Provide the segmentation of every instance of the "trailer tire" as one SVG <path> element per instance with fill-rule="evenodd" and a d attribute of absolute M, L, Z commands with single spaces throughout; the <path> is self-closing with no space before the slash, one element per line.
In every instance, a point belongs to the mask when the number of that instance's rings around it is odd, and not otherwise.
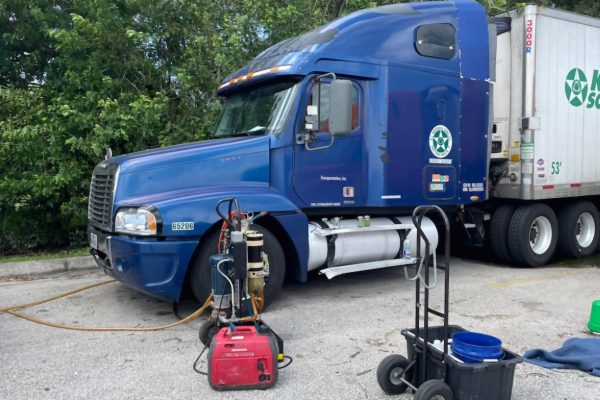
<path fill-rule="evenodd" d="M 512 216 L 514 212 L 515 208 L 513 205 L 503 205 L 496 209 L 492 216 L 490 223 L 490 232 L 489 236 L 491 249 L 495 259 L 502 263 L 511 264 L 515 261 L 511 255 L 508 243 L 508 230 Z"/>
<path fill-rule="evenodd" d="M 549 262 L 553 255 L 557 246 L 558 238 L 558 222 L 554 212 L 548 205 L 541 203 L 535 203 L 521 206 L 516 209 L 511 219 L 508 232 L 508 241 L 511 254 L 518 264 L 531 267 L 543 266 Z"/>
<path fill-rule="evenodd" d="M 418 388 L 414 396 L 414 400 L 436 400 L 440 399 L 447 400 L 453 400 L 454 396 L 451 388 L 444 382 L 440 380 L 429 380 L 422 383 Z"/>
<path fill-rule="evenodd" d="M 409 381 L 411 380 L 409 373 L 413 371 L 406 372 L 409 362 L 405 357 L 396 354 L 392 354 L 383 359 L 378 366 L 377 371 L 377 380 L 379 385 L 384 392 L 388 394 L 400 394 L 405 392 L 408 387 L 408 385 L 400 380 L 402 374 L 406 374 L 405 379 Z"/>
<path fill-rule="evenodd" d="M 263 250 L 268 255 L 269 263 L 269 276 L 264 288 L 265 302 L 264 309 L 278 297 L 282 287 L 285 275 L 285 257 L 281 246 L 273 234 L 265 228 L 259 225 L 253 224 L 250 229 L 263 233 L 264 245 Z M 204 302 L 211 292 L 211 274 L 209 260 L 210 256 L 217 254 L 217 245 L 219 234 L 219 230 L 209 235 L 194 259 L 191 266 L 192 270 L 190 276 L 190 285 L 195 298 L 200 302 Z"/>
<path fill-rule="evenodd" d="M 569 204 L 560 211 L 558 216 L 560 235 L 558 246 L 562 254 L 569 257 L 580 258 L 590 256 L 595 252 L 598 245 L 599 235 L 599 222 L 600 218 L 597 208 L 591 203 L 587 201 L 581 201 Z"/>

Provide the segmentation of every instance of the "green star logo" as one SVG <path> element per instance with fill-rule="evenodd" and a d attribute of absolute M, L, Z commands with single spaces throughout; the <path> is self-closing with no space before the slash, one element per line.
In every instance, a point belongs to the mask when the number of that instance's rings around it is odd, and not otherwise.
<path fill-rule="evenodd" d="M 430 133 L 429 139 L 429 143 L 430 149 L 434 156 L 438 158 L 443 158 L 447 156 L 450 152 L 452 148 L 452 137 L 451 133 L 447 127 L 443 125 L 438 125 L 433 128 Z"/>
<path fill-rule="evenodd" d="M 585 73 L 581 69 L 577 68 L 573 68 L 568 74 L 566 79 L 565 86 L 565 93 L 568 100 L 571 105 L 578 107 L 584 104 L 586 98 L 588 93 L 588 84 L 587 79 Z"/>

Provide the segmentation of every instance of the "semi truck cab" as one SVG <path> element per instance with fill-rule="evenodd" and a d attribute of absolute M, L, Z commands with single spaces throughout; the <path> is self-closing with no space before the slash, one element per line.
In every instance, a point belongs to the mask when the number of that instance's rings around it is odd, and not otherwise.
<path fill-rule="evenodd" d="M 236 197 L 243 211 L 268 214 L 254 222 L 254 228 L 264 233 L 271 266 L 265 295 L 268 300 L 276 297 L 285 276 L 305 282 L 309 270 L 352 265 L 398 265 L 403 241 L 394 227 L 410 223 L 408 216 L 416 205 L 435 204 L 454 211 L 487 201 L 492 128 L 489 36 L 495 44 L 496 27 L 491 31 L 483 7 L 470 0 L 397 4 L 358 11 L 298 37 L 291 38 L 264 51 L 243 68 L 222 80 L 217 93 L 225 98 L 222 114 L 209 140 L 106 158 L 94 168 L 90 189 L 88 239 L 97 263 L 107 274 L 136 289 L 165 300 L 179 301 L 187 284 L 201 302 L 210 292 L 209 256 L 215 253 L 221 223 L 214 206 L 222 198 Z M 432 221 L 425 221 L 426 228 L 437 244 L 437 232 Z M 371 224 L 363 232 L 354 228 L 366 215 Z M 323 230 L 347 229 L 344 235 L 326 235 Z"/>

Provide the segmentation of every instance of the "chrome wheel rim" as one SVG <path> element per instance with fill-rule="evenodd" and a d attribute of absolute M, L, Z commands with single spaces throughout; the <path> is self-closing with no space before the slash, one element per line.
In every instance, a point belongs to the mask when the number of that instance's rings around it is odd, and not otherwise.
<path fill-rule="evenodd" d="M 576 229 L 575 233 L 577 242 L 580 247 L 585 248 L 589 247 L 593 241 L 595 234 L 595 223 L 592 215 L 587 212 L 583 212 L 579 217 L 576 224 Z"/>
<path fill-rule="evenodd" d="M 439 395 L 436 395 L 432 397 L 431 400 L 446 400 L 443 396 Z"/>
<path fill-rule="evenodd" d="M 541 255 L 545 253 L 549 248 L 551 243 L 552 237 L 552 227 L 550 222 L 548 218 L 544 216 L 538 216 L 533 222 L 530 227 L 529 232 L 529 243 L 532 251 L 536 254 Z"/>

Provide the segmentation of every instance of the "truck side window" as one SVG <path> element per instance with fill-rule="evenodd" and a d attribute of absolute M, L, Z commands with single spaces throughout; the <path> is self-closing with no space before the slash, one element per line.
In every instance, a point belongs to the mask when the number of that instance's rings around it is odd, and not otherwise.
<path fill-rule="evenodd" d="M 417 52 L 423 56 L 449 60 L 449 59 L 453 58 L 456 52 L 456 29 L 450 24 L 443 23 L 439 24 L 435 24 L 425 25 L 418 27 L 416 32 L 415 47 Z"/>
<path fill-rule="evenodd" d="M 305 114 L 305 123 L 304 130 L 312 130 L 321 132 L 325 132 L 329 131 L 329 82 L 321 82 L 316 84 L 312 87 L 308 104 L 314 107 L 314 110 L 318 110 L 319 104 L 319 90 L 321 90 L 320 99 L 319 121 L 318 126 L 315 126 L 317 117 L 318 116 Z M 355 86 L 353 87 L 352 104 L 352 130 L 355 130 L 358 126 L 358 92 Z"/>

